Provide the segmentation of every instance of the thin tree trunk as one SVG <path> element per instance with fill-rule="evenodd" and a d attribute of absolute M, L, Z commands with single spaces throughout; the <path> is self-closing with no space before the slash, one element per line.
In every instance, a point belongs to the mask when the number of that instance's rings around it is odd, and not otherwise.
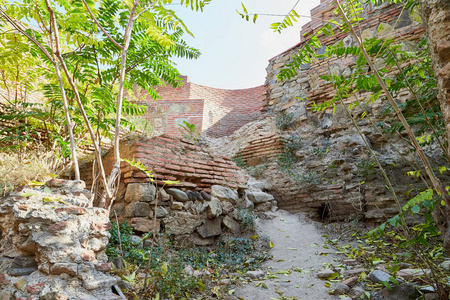
<path fill-rule="evenodd" d="M 67 126 L 67 127 L 69 134 L 71 148 L 72 154 L 72 158 L 73 166 L 75 174 L 75 180 L 80 180 L 80 174 L 76 148 L 73 134 L 73 130 L 71 122 L 71 120 L 69 112 L 68 103 L 64 87 L 64 85 L 59 68 L 59 65 L 56 59 L 54 62 L 55 67 L 55 71 L 57 76 L 60 88 L 63 101 L 64 108 Z"/>
<path fill-rule="evenodd" d="M 427 42 L 433 68 L 437 77 L 438 97 L 446 128 L 447 144 L 450 139 L 450 52 L 450 37 L 449 33 L 450 29 L 450 2 L 443 0 L 421 0 L 419 1 L 423 25 L 424 25 L 427 38 Z"/>
<path fill-rule="evenodd" d="M 55 44 L 56 48 L 55 53 L 56 56 L 60 62 L 66 76 L 73 91 L 75 95 L 75 98 L 79 107 L 94 146 L 95 154 L 100 172 L 106 195 L 107 198 L 111 198 L 112 194 L 108 185 L 102 161 L 101 154 L 100 146 L 96 143 L 95 134 L 89 121 L 85 111 L 77 88 L 69 71 L 61 54 L 59 43 L 59 37 L 58 28 L 54 11 L 50 4 L 49 0 L 45 0 L 46 5 L 50 15 L 51 21 L 51 26 L 53 27 L 53 31 L 55 39 Z"/>
<path fill-rule="evenodd" d="M 112 171 L 108 179 L 108 183 L 111 188 L 114 184 L 120 177 L 120 151 L 119 147 L 120 137 L 120 121 L 122 116 L 121 111 L 123 102 L 123 98 L 125 78 L 126 65 L 128 48 L 130 43 L 133 26 L 134 25 L 136 8 L 139 4 L 140 0 L 134 0 L 129 19 L 126 29 L 124 37 L 124 44 L 122 49 L 121 62 L 120 76 L 118 97 L 117 104 L 117 109 L 115 129 L 114 147 L 114 151 L 115 163 Z M 111 208 L 114 199 L 111 198 L 107 199 L 110 203 L 105 203 L 105 207 Z"/>
<path fill-rule="evenodd" d="M 14 28 L 26 37 L 30 41 L 36 45 L 55 67 L 56 76 L 57 75 L 62 97 L 65 112 L 65 116 L 69 133 L 72 155 L 72 160 L 74 165 L 75 179 L 80 181 L 80 175 L 76 149 L 75 143 L 73 135 L 73 129 L 71 124 L 71 120 L 68 107 L 68 103 L 64 87 L 59 68 L 57 61 L 54 56 L 49 53 L 42 44 L 39 43 L 36 39 L 32 37 L 18 24 L 12 19 L 2 10 L 0 10 L 1 15 L 5 18 L 7 22 L 11 24 Z M 8 91 L 9 94 L 9 88 Z"/>
<path fill-rule="evenodd" d="M 434 188 L 441 196 L 444 201 L 446 206 L 450 208 L 450 195 L 435 174 L 422 148 L 417 141 L 416 137 L 389 91 L 385 83 L 380 76 L 378 70 L 373 63 L 370 57 L 363 46 L 360 38 L 357 34 L 338 0 L 334 0 L 334 1 L 344 20 L 351 32 L 363 54 L 369 66 L 372 70 L 385 95 L 394 109 L 398 117 L 402 123 L 406 131 L 424 166 L 426 172 Z M 447 214 L 442 221 L 442 224 L 437 224 L 443 231 L 446 249 L 450 251 L 450 241 L 449 222 L 449 217 Z M 434 0 L 431 2 L 437 2 L 440 0 Z"/>

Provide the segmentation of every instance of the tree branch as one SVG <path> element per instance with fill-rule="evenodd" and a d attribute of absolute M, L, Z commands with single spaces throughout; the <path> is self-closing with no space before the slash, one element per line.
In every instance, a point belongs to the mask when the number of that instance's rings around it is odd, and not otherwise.
<path fill-rule="evenodd" d="M 91 17 L 94 22 L 99 28 L 108 38 L 109 40 L 119 48 L 120 48 L 122 51 L 124 47 L 114 40 L 112 36 L 103 28 L 93 14 L 87 4 L 85 0 L 82 0 L 82 1 Z"/>

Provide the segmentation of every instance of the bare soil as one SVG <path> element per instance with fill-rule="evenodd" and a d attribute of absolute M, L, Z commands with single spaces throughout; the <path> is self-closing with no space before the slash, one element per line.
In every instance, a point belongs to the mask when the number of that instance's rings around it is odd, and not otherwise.
<path fill-rule="evenodd" d="M 263 264 L 261 270 L 266 271 L 266 279 L 254 280 L 235 288 L 234 299 L 281 299 L 316 300 L 339 299 L 339 297 L 330 295 L 324 281 L 317 277 L 317 272 L 327 264 L 332 263 L 338 258 L 333 249 L 324 249 L 325 239 L 320 229 L 320 225 L 299 213 L 293 214 L 280 210 L 279 211 L 266 213 L 256 220 L 256 231 L 259 236 L 268 236 L 273 244 L 273 248 L 270 253 L 274 258 Z M 280 278 L 267 278 L 271 273 Z M 290 269 L 290 274 L 281 274 Z"/>

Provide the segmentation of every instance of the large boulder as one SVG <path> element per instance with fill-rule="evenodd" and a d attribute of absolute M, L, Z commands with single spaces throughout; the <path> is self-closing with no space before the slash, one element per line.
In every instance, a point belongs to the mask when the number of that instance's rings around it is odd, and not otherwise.
<path fill-rule="evenodd" d="M 153 184 L 149 183 L 132 183 L 128 184 L 127 189 L 125 195 L 125 201 L 128 202 L 152 202 L 155 200 L 156 190 L 155 186 Z"/>
<path fill-rule="evenodd" d="M 214 197 L 222 201 L 226 201 L 232 203 L 232 204 L 236 204 L 239 200 L 237 193 L 230 189 L 226 187 L 218 185 L 213 185 L 211 188 L 211 197 L 214 198 Z"/>
<path fill-rule="evenodd" d="M 262 203 L 274 200 L 274 199 L 273 195 L 263 192 L 258 192 L 246 191 L 247 198 L 253 203 L 257 204 L 258 203 Z"/>

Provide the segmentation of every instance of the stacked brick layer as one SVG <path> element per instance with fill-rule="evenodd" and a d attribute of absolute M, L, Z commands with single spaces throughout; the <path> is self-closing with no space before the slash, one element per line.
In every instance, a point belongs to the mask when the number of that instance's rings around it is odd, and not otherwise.
<path fill-rule="evenodd" d="M 164 185 L 163 180 L 179 181 L 178 182 L 169 186 L 174 187 L 208 191 L 209 192 L 212 185 L 220 185 L 235 189 L 246 187 L 247 179 L 239 167 L 226 156 L 216 156 L 211 153 L 209 149 L 200 147 L 188 141 L 165 135 L 152 138 L 126 138 L 122 141 L 120 149 L 122 158 L 131 159 L 142 162 L 148 169 L 152 169 L 156 183 L 160 186 Z M 125 162 L 121 162 L 121 172 L 124 184 L 150 182 L 151 180 L 145 173 L 131 166 Z M 111 172 L 114 161 L 113 150 L 105 155 L 103 162 L 107 174 Z M 92 172 L 90 166 L 82 171 L 83 176 L 89 186 L 92 182 Z"/>
<path fill-rule="evenodd" d="M 254 166 L 262 163 L 266 161 L 271 158 L 278 156 L 282 151 L 283 147 L 283 143 L 281 137 L 274 133 L 256 137 L 248 143 L 250 144 L 238 152 L 237 156 L 242 158 L 248 166 Z"/>

